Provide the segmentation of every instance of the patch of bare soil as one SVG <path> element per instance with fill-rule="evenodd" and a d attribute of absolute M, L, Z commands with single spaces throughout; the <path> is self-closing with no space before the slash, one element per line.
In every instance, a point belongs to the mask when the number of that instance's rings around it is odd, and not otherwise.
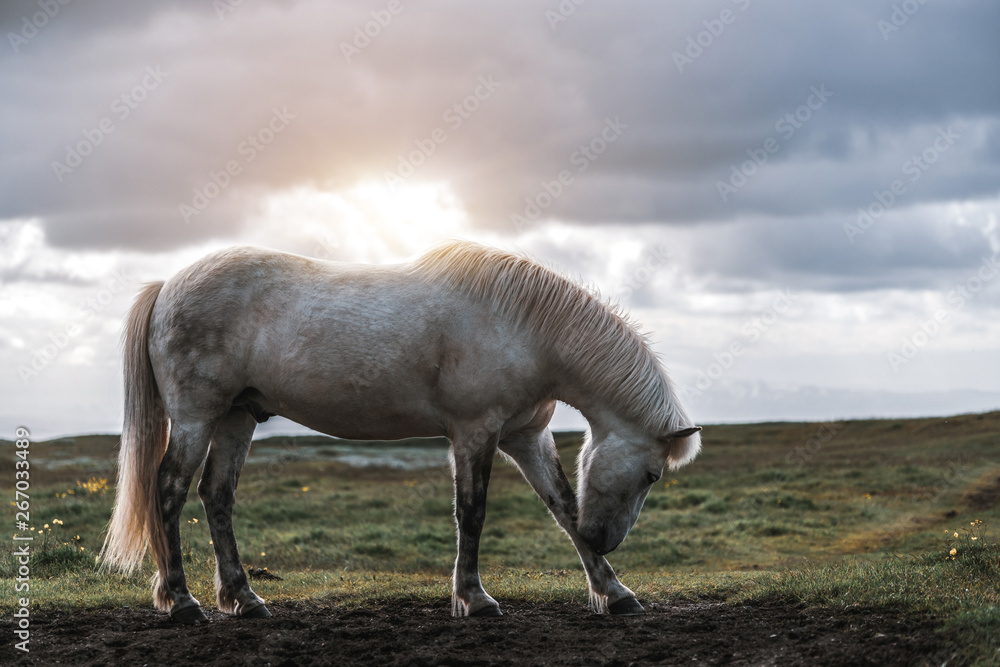
<path fill-rule="evenodd" d="M 4 619 L 0 663 L 11 665 L 270 665 L 276 667 L 304 665 L 601 665 L 614 666 L 676 664 L 755 665 L 939 665 L 948 658 L 934 632 L 934 624 L 928 620 L 857 607 L 842 609 L 814 607 L 778 600 L 736 606 L 706 602 L 648 605 L 646 616 L 624 618 L 595 615 L 578 604 L 502 604 L 502 619 L 451 619 L 449 600 L 430 604 L 403 602 L 374 608 L 345 610 L 333 606 L 273 605 L 271 620 L 240 620 L 209 611 L 210 624 L 193 627 L 178 626 L 151 609 L 71 611 L 39 611 L 32 615 L 30 654 L 13 649 L 11 621 Z"/>

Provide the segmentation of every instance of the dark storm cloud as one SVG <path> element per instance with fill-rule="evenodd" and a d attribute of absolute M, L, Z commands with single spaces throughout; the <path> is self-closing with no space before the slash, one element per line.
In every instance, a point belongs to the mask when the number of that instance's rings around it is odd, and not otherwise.
<path fill-rule="evenodd" d="M 559 3 L 409 3 L 365 45 L 346 57 L 342 49 L 384 4 L 302 2 L 240 5 L 220 16 L 209 2 L 137 3 L 68 3 L 15 54 L 10 43 L 0 66 L 2 137 L 0 218 L 41 216 L 51 243 L 69 247 L 124 246 L 161 249 L 236 233 L 263 193 L 307 182 L 339 189 L 363 179 L 381 179 L 440 127 L 447 135 L 412 178 L 449 181 L 477 224 L 515 233 L 511 214 L 524 214 L 563 170 L 573 179 L 537 216 L 583 222 L 723 223 L 744 219 L 825 219 L 812 237 L 788 232 L 781 243 L 765 242 L 778 222 L 756 225 L 765 240 L 744 245 L 745 273 L 769 269 L 833 274 L 866 261 L 849 246 L 823 257 L 812 250 L 818 237 L 834 239 L 856 211 L 896 177 L 905 161 L 933 141 L 937 128 L 962 127 L 962 138 L 907 194 L 903 206 L 996 195 L 1000 174 L 1000 89 L 983 76 L 1000 64 L 1000 6 L 974 2 L 927 3 L 885 36 L 878 22 L 891 20 L 893 3 L 717 3 L 584 3 L 562 22 L 552 19 Z M 717 187 L 771 138 L 779 146 L 737 192 L 723 201 Z M 114 128 L 71 173 L 58 174 L 54 165 L 107 119 Z M 240 169 L 197 216 L 185 222 L 180 212 L 233 160 Z M 276 108 L 294 117 L 251 162 L 240 147 L 266 127 Z M 483 76 L 498 83 L 457 126 L 445 120 L 448 110 L 475 95 Z M 936 232 L 928 227 L 919 241 L 887 258 L 889 265 L 923 262 Z M 0 16 L 6 32 L 15 31 L 38 3 L 6 3 Z M 144 83 L 152 66 L 167 74 L 141 97 L 114 105 Z M 680 68 L 676 57 L 700 39 L 707 46 Z M 623 127 L 613 142 L 600 139 L 609 122 Z M 707 39 L 724 10 L 732 20 Z"/>
<path fill-rule="evenodd" d="M 918 289 L 939 289 L 966 275 L 984 259 L 996 255 L 982 227 L 971 225 L 938 226 L 936 219 L 911 213 L 887 219 L 858 239 L 854 245 L 845 242 L 845 235 L 839 221 L 821 217 L 795 220 L 751 220 L 731 225 L 719 225 L 727 242 L 721 243 L 707 235 L 699 237 L 693 249 L 690 269 L 698 275 L 711 276 L 720 281 L 760 286 L 767 282 L 820 291 L 844 291 L 891 287 L 899 282 L 898 275 L 906 275 L 906 286 Z"/>
<path fill-rule="evenodd" d="M 45 41 L 45 35 L 61 30 L 60 37 L 86 35 L 92 32 L 101 32 L 113 27 L 140 28 L 154 15 L 167 11 L 181 10 L 210 15 L 215 14 L 213 3 L 200 0 L 144 0 L 133 2 L 123 2 L 116 0 L 7 0 L 0 5 L 0 27 L 5 37 L 5 42 L 11 43 L 7 33 L 12 32 L 23 37 L 31 33 L 31 28 L 25 28 L 25 20 L 39 31 L 40 41 Z M 29 44 L 34 44 L 36 36 L 27 37 Z"/>

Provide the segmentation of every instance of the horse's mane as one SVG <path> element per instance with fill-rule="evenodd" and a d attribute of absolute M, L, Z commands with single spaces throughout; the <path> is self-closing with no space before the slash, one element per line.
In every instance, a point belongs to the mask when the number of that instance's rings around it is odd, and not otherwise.
<path fill-rule="evenodd" d="M 663 429 L 676 430 L 691 424 L 675 395 L 676 391 L 648 343 L 647 339 L 617 306 L 602 301 L 598 295 L 530 258 L 470 242 L 451 241 L 432 249 L 415 261 L 417 269 L 489 304 L 498 315 L 512 320 L 548 341 L 566 366 L 577 371 L 592 391 L 599 391 L 602 398 L 637 425 L 654 433 Z"/>

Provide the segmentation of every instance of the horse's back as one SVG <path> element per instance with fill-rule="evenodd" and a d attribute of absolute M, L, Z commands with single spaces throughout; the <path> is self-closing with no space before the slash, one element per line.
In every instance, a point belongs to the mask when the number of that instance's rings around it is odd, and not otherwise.
<path fill-rule="evenodd" d="M 318 324 L 326 324 L 339 317 L 355 326 L 384 321 L 386 317 L 419 307 L 433 298 L 433 287 L 408 278 L 399 266 L 372 266 L 323 261 L 256 247 L 238 247 L 211 254 L 188 267 L 166 282 L 155 307 L 153 317 L 157 332 L 192 350 L 196 345 L 203 350 L 215 349 L 218 338 L 243 339 L 255 335 L 269 335 L 306 330 Z"/>
<path fill-rule="evenodd" d="M 153 314 L 151 356 L 166 384 L 165 393 L 176 401 L 207 400 L 205 387 L 223 402 L 252 386 L 259 409 L 287 417 L 321 431 L 350 437 L 395 437 L 440 434 L 456 412 L 475 412 L 483 404 L 504 399 L 500 396 L 483 395 L 483 377 L 494 378 L 493 392 L 502 393 L 504 384 L 525 383 L 524 368 L 535 368 L 526 357 L 525 342 L 512 330 L 493 320 L 487 307 L 439 282 L 427 279 L 409 265 L 373 266 L 323 261 L 264 249 L 239 247 L 210 255 L 166 282 Z"/>

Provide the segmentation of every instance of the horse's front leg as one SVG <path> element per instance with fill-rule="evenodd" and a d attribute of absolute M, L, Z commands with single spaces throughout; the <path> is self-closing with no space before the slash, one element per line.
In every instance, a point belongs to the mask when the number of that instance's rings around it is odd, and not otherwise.
<path fill-rule="evenodd" d="M 480 538 L 485 518 L 487 491 L 491 469 L 497 446 L 495 434 L 484 434 L 481 429 L 473 433 L 453 437 L 453 463 L 455 498 L 455 514 L 458 536 L 458 552 L 453 577 L 452 616 L 501 616 L 499 605 L 482 587 L 478 566 L 478 555 Z"/>
<path fill-rule="evenodd" d="M 577 532 L 577 501 L 572 487 L 565 474 L 550 430 L 546 428 L 542 431 L 513 433 L 500 443 L 500 449 L 513 459 L 528 482 L 547 506 L 558 524 L 572 540 L 586 572 L 590 594 L 590 607 L 599 614 L 606 610 L 616 615 L 630 615 L 643 614 L 644 610 L 632 591 L 619 581 L 613 569 L 605 558 L 592 550 Z"/>

